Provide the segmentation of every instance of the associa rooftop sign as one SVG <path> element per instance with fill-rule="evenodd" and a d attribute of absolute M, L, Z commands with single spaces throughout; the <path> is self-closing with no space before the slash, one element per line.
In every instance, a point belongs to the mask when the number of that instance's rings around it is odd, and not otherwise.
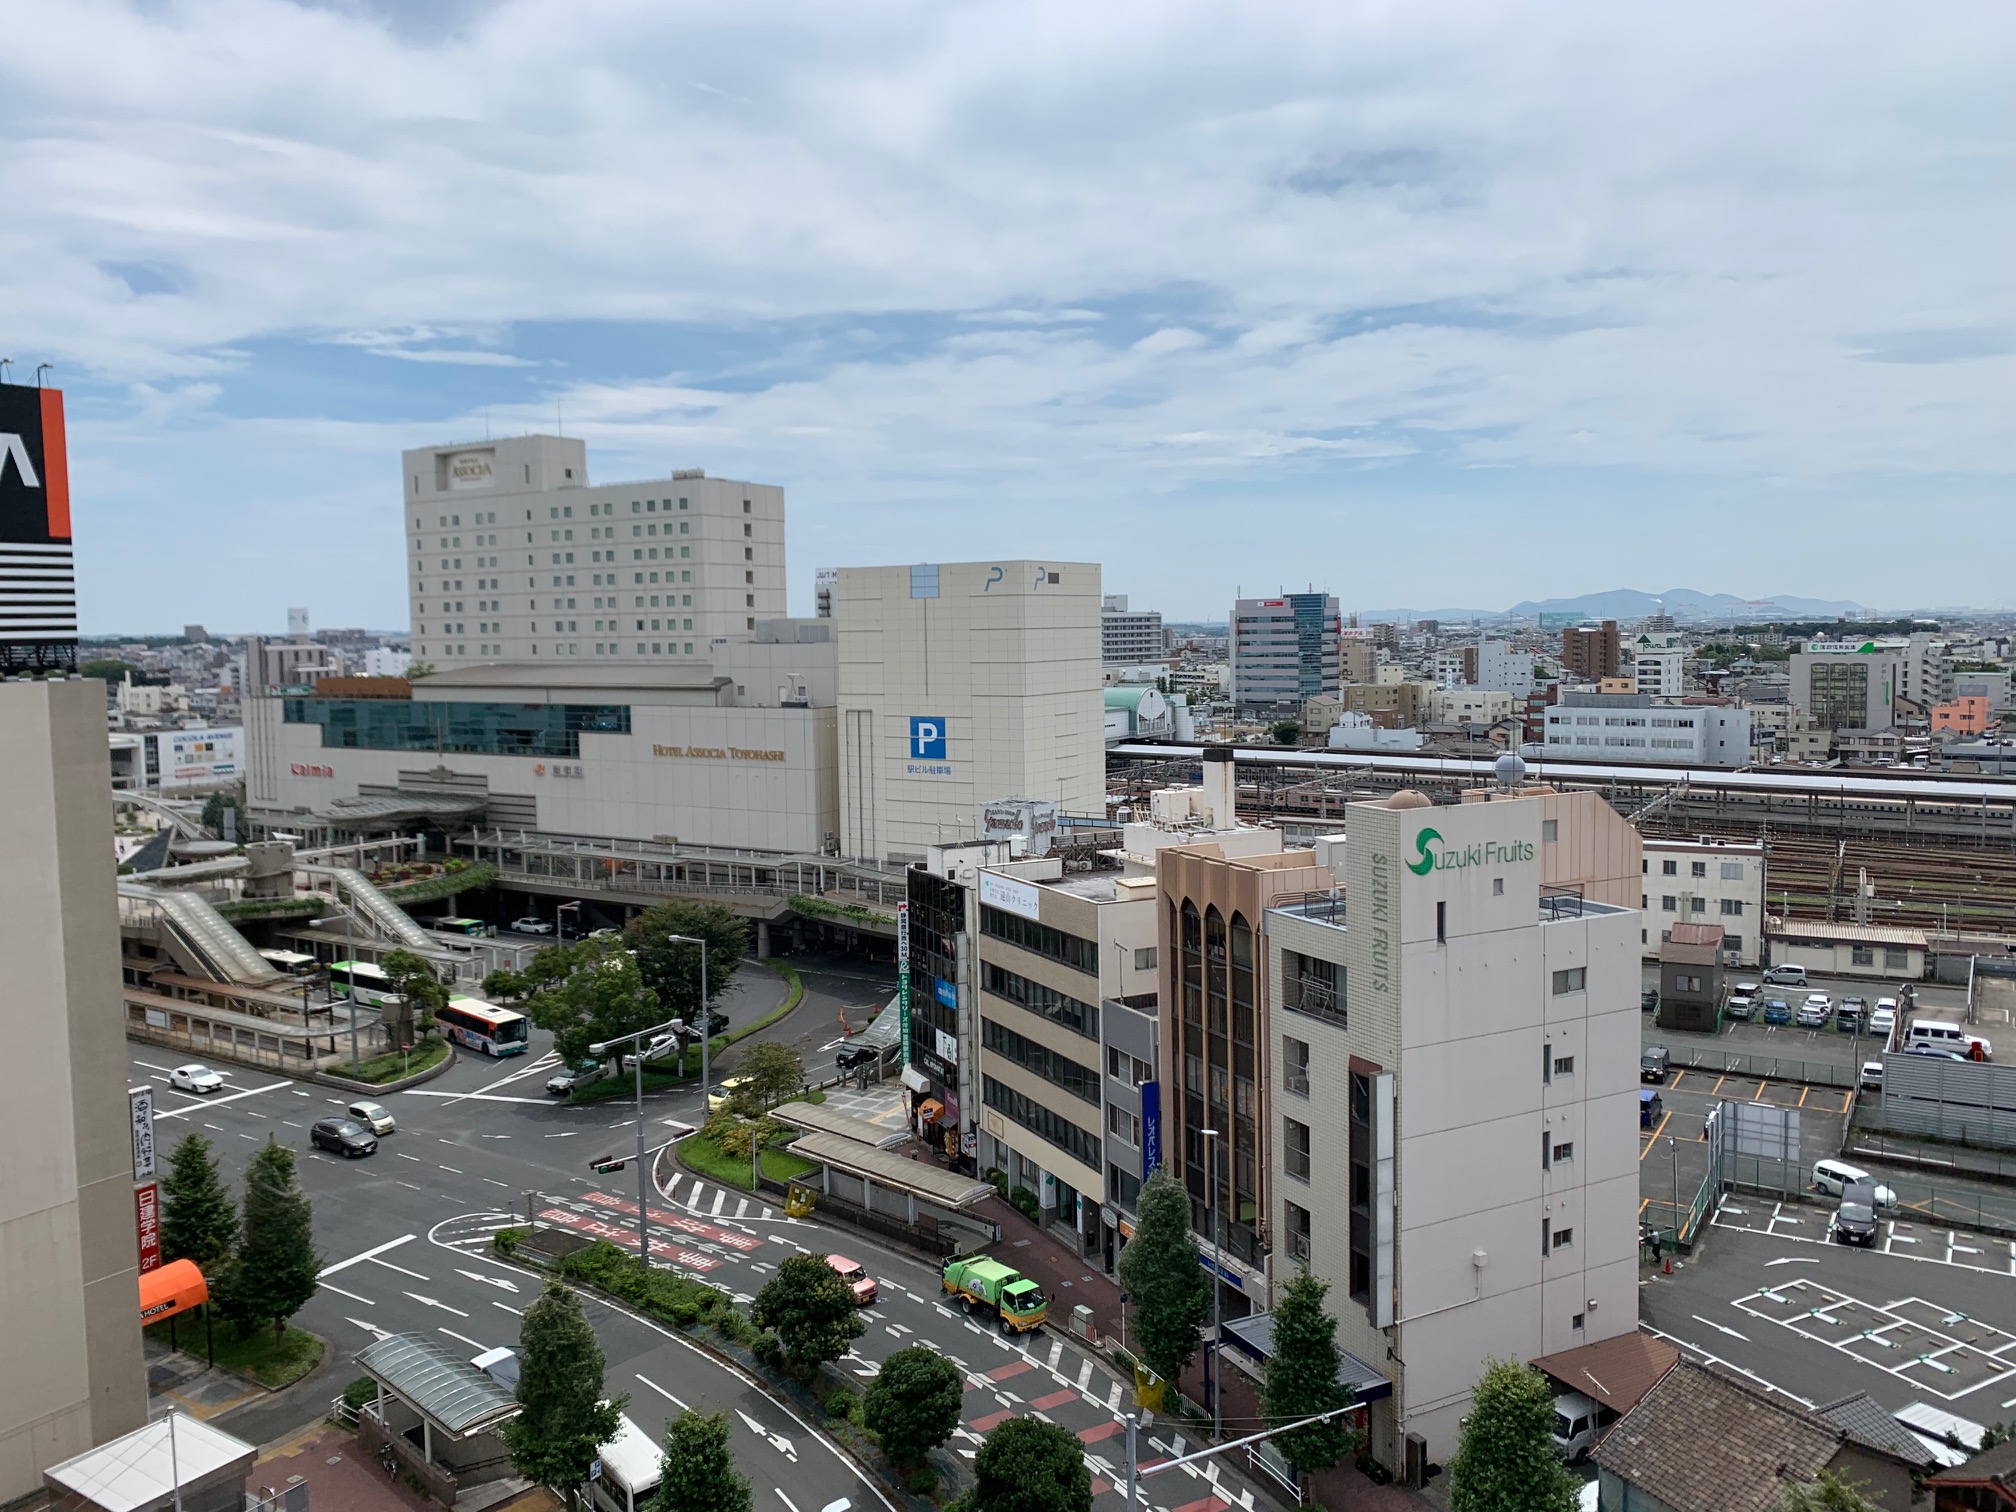
<path fill-rule="evenodd" d="M 1456 846 L 1446 845 L 1440 832 L 1432 827 L 1424 827 L 1416 834 L 1415 845 L 1418 859 L 1406 863 L 1408 870 L 1418 876 L 1428 876 L 1431 872 L 1527 862 L 1535 860 L 1535 846 L 1524 840 L 1503 841 L 1492 839 Z"/>

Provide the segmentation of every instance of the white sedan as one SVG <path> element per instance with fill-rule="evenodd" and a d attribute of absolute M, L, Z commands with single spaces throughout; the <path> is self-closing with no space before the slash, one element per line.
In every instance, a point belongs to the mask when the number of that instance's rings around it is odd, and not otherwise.
<path fill-rule="evenodd" d="M 168 1082 L 171 1087 L 192 1093 L 207 1094 L 221 1090 L 224 1085 L 222 1076 L 204 1065 L 192 1063 L 175 1068 L 169 1073 Z"/>
<path fill-rule="evenodd" d="M 511 922 L 510 929 L 515 932 L 539 935 L 554 933 L 554 923 L 536 917 L 528 916 Z"/>

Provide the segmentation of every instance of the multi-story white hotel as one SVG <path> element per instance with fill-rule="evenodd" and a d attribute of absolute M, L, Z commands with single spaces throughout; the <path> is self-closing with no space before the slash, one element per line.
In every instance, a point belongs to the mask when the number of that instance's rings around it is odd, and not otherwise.
<path fill-rule="evenodd" d="M 658 661 L 706 656 L 714 638 L 748 633 L 785 613 L 785 506 L 782 488 L 679 471 L 664 479 L 589 486 L 585 442 L 571 437 L 534 435 L 405 451 L 402 462 L 413 656 L 439 670 L 481 663 L 598 660 Z"/>
<path fill-rule="evenodd" d="M 1523 786 L 1513 774 L 1501 787 L 1448 807 L 1411 792 L 1349 807 L 1348 839 L 1318 844 L 1343 894 L 1278 900 L 1267 909 L 1264 939 L 1272 1009 L 1267 1047 L 1276 1275 L 1301 1262 L 1330 1283 L 1339 1347 L 1385 1375 L 1391 1392 L 1369 1404 L 1370 1452 L 1396 1472 L 1418 1457 L 1447 1463 L 1486 1357 L 1531 1359 L 1636 1329 L 1639 913 L 1601 898 L 1629 892 L 1640 871 L 1636 834 L 1595 795 Z"/>

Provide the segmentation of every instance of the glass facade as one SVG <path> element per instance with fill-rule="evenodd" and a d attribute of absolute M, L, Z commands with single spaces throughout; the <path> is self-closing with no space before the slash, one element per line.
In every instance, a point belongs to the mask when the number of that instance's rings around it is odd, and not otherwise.
<path fill-rule="evenodd" d="M 956 1005 L 957 937 L 965 927 L 966 891 L 958 884 L 928 872 L 912 869 L 906 875 L 910 920 L 912 1033 L 912 1061 L 942 1089 L 957 1094 L 960 1084 L 958 1065 L 937 1055 L 937 1033 L 958 1039 L 958 1014 Z"/>
<path fill-rule="evenodd" d="M 284 723 L 320 725 L 322 747 L 560 758 L 579 757 L 582 731 L 628 734 L 632 726 L 629 706 L 426 702 L 388 699 L 331 699 L 292 697 L 282 700 Z"/>
<path fill-rule="evenodd" d="M 1176 1102 L 1182 1128 L 1174 1147 L 1190 1197 L 1194 1230 L 1209 1236 L 1214 1209 L 1221 1244 L 1240 1260 L 1253 1264 L 1263 1252 L 1258 1181 L 1261 1132 L 1256 1120 L 1256 983 L 1254 934 L 1242 913 L 1228 919 L 1214 906 L 1201 911 L 1188 899 L 1181 904 L 1172 932 L 1178 945 L 1181 1096 Z M 1205 1129 L 1219 1131 L 1215 1140 L 1206 1139 Z"/>

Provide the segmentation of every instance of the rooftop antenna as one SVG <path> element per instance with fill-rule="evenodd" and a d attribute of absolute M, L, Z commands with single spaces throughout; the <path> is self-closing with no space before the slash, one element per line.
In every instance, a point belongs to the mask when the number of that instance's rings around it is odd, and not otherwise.
<path fill-rule="evenodd" d="M 9 367 L 13 365 L 13 359 L 9 358 L 0 358 L 0 383 L 8 382 L 8 378 L 5 370 Z"/>
<path fill-rule="evenodd" d="M 53 370 L 53 363 L 43 362 L 36 367 L 36 381 L 38 389 L 44 385 L 42 376 L 45 371 Z"/>

